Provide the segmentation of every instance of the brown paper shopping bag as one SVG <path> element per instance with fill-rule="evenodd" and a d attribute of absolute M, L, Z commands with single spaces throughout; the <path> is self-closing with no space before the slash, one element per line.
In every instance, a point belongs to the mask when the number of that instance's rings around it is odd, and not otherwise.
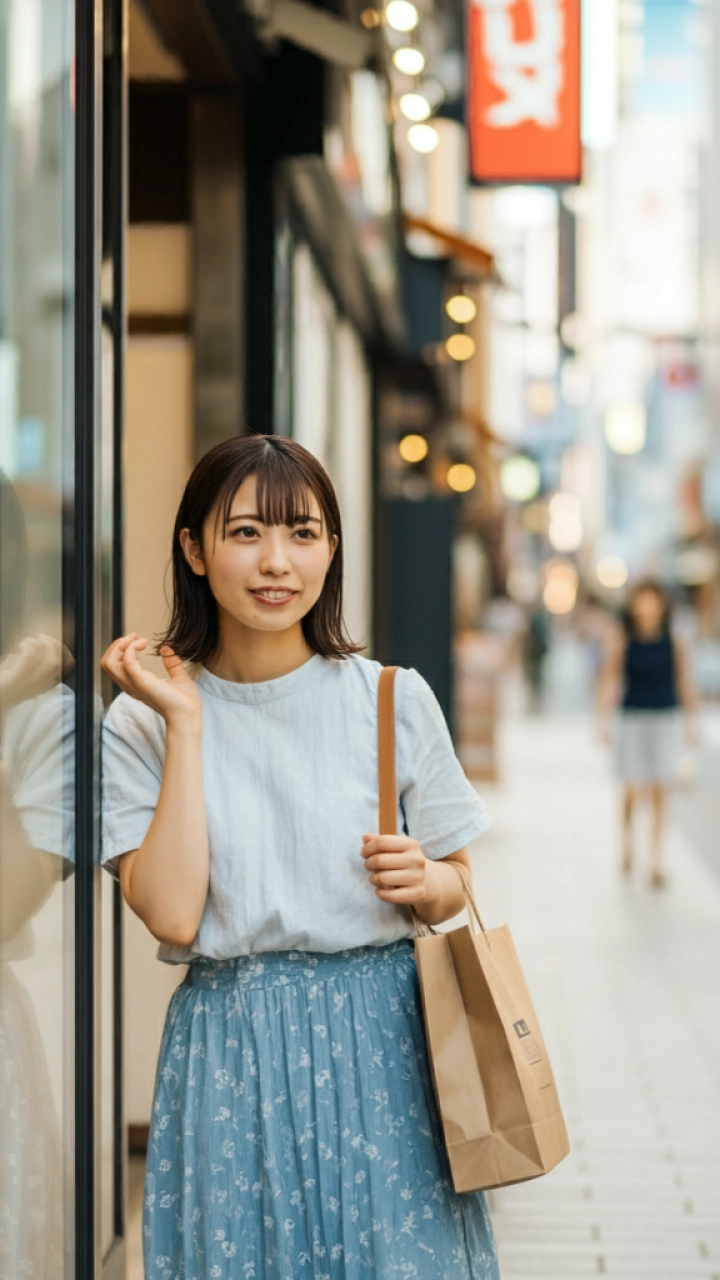
<path fill-rule="evenodd" d="M 457 1192 L 486 1189 L 528 1180 L 552 1170 L 570 1150 L 552 1071 L 520 964 L 508 926 L 485 931 L 474 901 L 469 880 L 459 869 L 472 925 L 437 934 L 419 921 L 415 950 L 424 1014 L 428 1051 L 454 1185 Z M 395 668 L 386 668 L 381 674 L 378 698 L 380 833 L 394 835 L 396 828 L 395 748 L 393 690 Z"/>

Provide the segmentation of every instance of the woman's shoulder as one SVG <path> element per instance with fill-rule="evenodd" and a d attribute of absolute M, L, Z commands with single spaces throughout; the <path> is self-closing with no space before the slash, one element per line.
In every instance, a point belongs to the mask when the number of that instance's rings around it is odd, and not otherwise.
<path fill-rule="evenodd" d="M 376 693 L 381 673 L 385 666 L 379 661 L 359 655 L 351 655 L 343 660 L 332 662 L 336 679 L 341 683 L 366 687 L 371 693 Z M 395 687 L 398 696 L 405 698 L 408 693 L 427 691 L 432 697 L 430 687 L 420 674 L 413 668 L 398 667 L 396 669 Z"/>
<path fill-rule="evenodd" d="M 415 668 L 398 666 L 396 670 L 394 697 L 396 720 L 399 727 L 411 727 L 429 713 L 434 717 L 443 718 L 436 698 L 429 684 Z M 378 661 L 357 655 L 353 655 L 335 665 L 335 675 L 340 685 L 346 688 L 349 696 L 366 697 L 376 701 L 380 676 L 385 667 Z"/>
<path fill-rule="evenodd" d="M 329 659 L 329 666 L 331 670 L 331 678 L 341 687 L 376 691 L 383 664 L 358 654 L 352 654 L 342 659 Z"/>

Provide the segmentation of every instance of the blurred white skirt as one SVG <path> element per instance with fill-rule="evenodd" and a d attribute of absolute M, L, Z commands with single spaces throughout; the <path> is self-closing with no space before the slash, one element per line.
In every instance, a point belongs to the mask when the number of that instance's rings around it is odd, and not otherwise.
<path fill-rule="evenodd" d="M 681 744 L 681 718 L 677 709 L 663 710 L 626 710 L 621 713 L 618 720 L 616 738 L 616 766 L 619 777 L 623 782 L 633 785 L 670 784 L 678 779 L 680 768 Z"/>

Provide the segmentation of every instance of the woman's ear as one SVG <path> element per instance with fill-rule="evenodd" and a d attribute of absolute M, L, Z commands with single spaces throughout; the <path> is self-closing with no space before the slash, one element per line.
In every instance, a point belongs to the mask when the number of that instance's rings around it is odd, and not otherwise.
<path fill-rule="evenodd" d="M 335 534 L 330 537 L 329 541 L 330 553 L 330 563 L 331 563 L 338 546 L 339 542 L 338 536 Z"/>
<path fill-rule="evenodd" d="M 180 531 L 179 537 L 180 545 L 186 560 L 194 573 L 199 576 L 206 576 L 206 568 L 200 545 L 192 536 L 189 529 L 185 528 Z"/>

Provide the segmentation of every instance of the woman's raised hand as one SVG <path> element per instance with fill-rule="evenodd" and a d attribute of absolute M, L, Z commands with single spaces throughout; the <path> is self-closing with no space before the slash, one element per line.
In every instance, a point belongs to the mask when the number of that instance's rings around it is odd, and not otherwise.
<path fill-rule="evenodd" d="M 147 647 L 147 640 L 132 633 L 117 640 L 108 648 L 101 661 L 102 668 L 124 692 L 149 706 L 164 718 L 168 726 L 178 724 L 202 724 L 202 704 L 197 687 L 180 658 L 167 645 L 160 649 L 160 654 L 169 679 L 160 678 L 142 666 L 138 654 Z"/>

